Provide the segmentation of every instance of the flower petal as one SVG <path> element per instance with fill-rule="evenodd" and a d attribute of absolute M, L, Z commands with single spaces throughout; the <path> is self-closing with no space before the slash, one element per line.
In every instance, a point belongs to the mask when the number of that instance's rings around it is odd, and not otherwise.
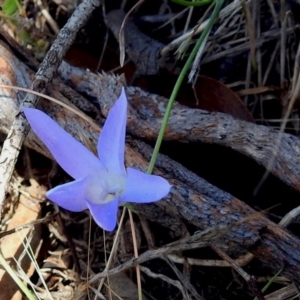
<path fill-rule="evenodd" d="M 147 203 L 158 201 L 164 197 L 169 193 L 171 186 L 168 181 L 163 178 L 159 176 L 146 174 L 135 169 L 127 168 L 127 177 L 126 186 L 123 194 L 121 200 L 122 202 L 126 202 Z"/>
<path fill-rule="evenodd" d="M 24 112 L 33 130 L 40 138 L 50 151 L 61 167 L 71 176 L 76 179 L 79 179 L 87 176 L 92 171 L 100 170 L 103 167 L 101 161 L 89 150 L 60 127 L 60 126 L 44 113 L 36 109 L 24 108 Z"/>
<path fill-rule="evenodd" d="M 89 201 L 86 201 L 88 207 L 95 221 L 99 226 L 105 230 L 109 231 L 113 231 L 115 229 L 117 220 L 118 202 L 118 198 L 116 198 L 107 203 L 101 204 L 96 204 Z"/>
<path fill-rule="evenodd" d="M 102 162 L 109 171 L 113 171 L 120 175 L 125 175 L 124 160 L 125 138 L 126 127 L 127 111 L 127 100 L 124 89 L 123 87 L 121 94 L 119 98 L 111 109 L 109 113 L 106 121 L 101 132 L 98 143 L 98 154 Z"/>
<path fill-rule="evenodd" d="M 60 206 L 70 211 L 77 212 L 83 211 L 88 208 L 86 202 L 84 198 L 85 179 L 80 179 L 82 180 L 77 180 L 69 183 L 58 186 L 50 190 L 46 193 L 46 197 Z"/>

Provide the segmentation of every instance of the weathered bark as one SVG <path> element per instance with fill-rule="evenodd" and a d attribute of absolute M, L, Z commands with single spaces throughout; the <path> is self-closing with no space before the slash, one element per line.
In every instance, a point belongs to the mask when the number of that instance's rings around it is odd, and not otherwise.
<path fill-rule="evenodd" d="M 222 145 L 233 149 L 251 158 L 261 165 L 267 168 L 271 157 L 275 151 L 276 156 L 270 172 L 279 178 L 285 183 L 300 192 L 300 142 L 299 138 L 290 134 L 283 134 L 279 147 L 276 152 L 276 145 L 279 134 L 278 130 L 235 119 L 229 115 L 221 113 L 208 112 L 203 110 L 189 108 L 179 104 L 175 103 L 172 111 L 167 129 L 164 138 L 165 140 L 187 142 L 199 142 Z M 145 92 L 138 88 L 134 87 L 127 87 L 126 91 L 129 99 L 129 109 L 127 125 L 127 130 L 133 135 L 151 140 L 156 140 L 167 103 L 167 99 L 163 97 Z M 63 63 L 59 69 L 61 77 L 71 86 L 78 90 L 98 99 L 101 109 L 101 113 L 106 117 L 120 91 L 113 85 L 123 80 L 117 77 L 98 76 L 89 72 L 75 68 Z M 108 81 L 111 87 L 107 90 Z"/>
<path fill-rule="evenodd" d="M 181 221 L 195 225 L 200 229 L 217 226 L 221 224 L 229 224 L 228 230 L 218 243 L 222 248 L 247 250 L 251 252 L 262 261 L 276 270 L 283 268 L 283 272 L 287 277 L 300 283 L 300 240 L 283 230 L 263 216 L 258 214 L 251 218 L 247 218 L 256 212 L 241 201 L 210 184 L 174 161 L 160 154 L 155 172 L 168 179 L 173 186 L 170 194 L 162 201 L 149 205 L 135 205 L 136 210 L 150 219 L 174 230 L 181 230 Z M 159 124 L 158 118 L 163 111 L 164 100 L 160 98 L 161 102 L 154 101 L 157 97 L 142 92 L 133 88 L 126 88 L 130 98 L 129 121 L 128 119 L 129 129 L 136 134 L 141 134 L 133 131 L 133 124 L 138 128 L 137 123 L 148 130 L 143 133 L 150 132 L 149 136 L 155 137 L 153 126 L 159 126 L 145 118 L 142 124 L 142 119 L 134 120 L 138 116 L 136 108 L 140 114 L 149 115 Z M 81 136 L 95 144 L 100 131 L 67 109 L 47 101 L 42 100 L 38 108 L 45 111 L 63 127 L 79 140 Z M 146 170 L 152 149 L 138 140 L 130 139 L 126 149 L 126 165 Z M 103 75 L 99 77 L 102 82 L 100 86 L 101 92 L 101 112 L 106 115 L 111 103 L 115 99 L 124 83 L 121 78 Z M 215 123 L 205 128 L 209 132 L 203 136 L 220 136 L 220 133 L 213 132 L 212 128 L 223 128 L 223 134 L 228 134 L 225 127 L 219 123 L 223 124 L 224 118 L 229 123 L 237 124 L 235 120 L 223 114 L 213 114 L 200 112 L 203 118 L 212 116 Z M 166 135 L 175 139 L 176 135 L 172 134 L 172 130 L 178 130 L 183 123 L 187 122 L 191 125 L 191 119 L 186 119 L 179 112 L 185 111 L 192 116 L 192 110 L 176 105 L 172 121 Z M 13 116 L 18 112 L 18 98 L 14 92 L 1 89 L 1 96 L 5 92 L 6 96 L 1 98 L 2 103 Z M 13 65 L 9 65 L 9 61 L 3 61 L 3 71 L 0 76 L 1 81 L 18 83 L 17 72 Z M 42 142 L 32 134 L 29 134 L 25 144 L 50 157 Z M 57 84 L 49 86 L 48 91 L 50 95 L 54 95 L 66 103 L 72 105 L 59 89 L 64 85 Z M 0 130 L 6 133 L 12 120 L 0 109 Z M 270 133 L 272 130 L 259 126 L 242 122 L 244 130 L 249 125 L 254 130 L 259 130 Z M 259 151 L 264 151 L 264 143 Z M 196 127 L 195 123 L 190 129 Z M 0 51 L 6 51 L 1 47 Z M 288 135 L 288 139 L 294 138 Z M 289 165 L 287 160 L 285 165 Z M 29 72 L 26 68 L 22 69 Z"/>

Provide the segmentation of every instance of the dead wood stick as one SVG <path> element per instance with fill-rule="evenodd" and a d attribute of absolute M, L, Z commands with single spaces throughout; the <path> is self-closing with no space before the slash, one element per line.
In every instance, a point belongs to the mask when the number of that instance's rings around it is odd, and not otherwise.
<path fill-rule="evenodd" d="M 160 154 L 155 172 L 170 180 L 173 187 L 171 193 L 162 201 L 149 205 L 136 205 L 135 209 L 149 219 L 169 227 L 175 231 L 180 230 L 181 221 L 192 224 L 201 229 L 210 228 L 224 225 L 230 228 L 225 232 L 222 241 L 218 241 L 217 246 L 235 253 L 239 250 L 249 251 L 262 261 L 276 270 L 283 268 L 283 274 L 300 284 L 300 240 L 283 230 L 263 216 L 259 216 L 255 219 L 250 219 L 245 222 L 238 222 L 255 213 L 249 206 L 225 192 L 215 187 L 188 170 L 178 163 Z M 89 141 L 96 143 L 99 132 L 68 110 L 47 101 L 41 101 L 39 108 L 45 111 L 55 120 L 75 137 L 80 140 L 80 136 L 84 135 Z M 152 148 L 137 140 L 129 140 L 129 144 L 126 148 L 126 164 L 143 170 L 147 169 L 149 158 Z M 101 88 L 101 99 L 111 98 L 116 99 L 111 93 L 118 95 L 123 83 L 122 78 L 104 75 L 100 77 L 102 81 Z M 26 140 L 26 144 L 40 152 L 50 156 L 42 143 L 31 133 Z M 15 93 L 11 92 L 12 100 L 6 102 L 14 116 L 18 110 L 18 104 L 12 102 L 17 101 Z M 9 126 L 8 116 L 3 114 L 0 109 L 0 121 Z M 159 110 L 159 104 L 153 112 L 154 116 Z M 131 107 L 129 113 L 131 118 L 133 107 Z M 68 99 L 64 98 L 64 102 L 68 103 Z M 103 109 L 108 106 L 104 104 L 102 107 Z M 61 94 L 58 90 L 54 93 Z M 4 74 L 0 74 L 1 79 Z M 48 91 L 53 94 L 53 90 Z M 0 129 L 5 131 L 5 127 Z M 104 81 L 107 84 L 105 88 Z"/>
<path fill-rule="evenodd" d="M 61 62 L 63 57 L 70 46 L 73 42 L 79 29 L 84 25 L 94 8 L 100 5 L 100 0 L 85 0 L 78 6 L 65 26 L 61 30 L 39 68 L 31 85 L 27 84 L 30 82 L 23 82 L 23 87 L 29 87 L 33 90 L 43 93 L 55 74 Z M 0 219 L 1 217 L 2 206 L 4 201 L 9 182 L 11 178 L 18 155 L 24 140 L 28 133 L 28 123 L 24 115 L 20 112 L 16 112 L 14 121 L 3 146 L 0 158 Z M 21 105 L 29 107 L 36 107 L 39 98 L 32 94 L 28 94 L 22 101 Z"/>
<path fill-rule="evenodd" d="M 267 168 L 270 158 L 273 154 L 278 136 L 278 130 L 264 126 L 237 120 L 226 114 L 209 112 L 197 109 L 192 109 L 179 104 L 175 102 L 164 138 L 169 141 L 196 142 L 200 142 L 216 144 L 231 148 L 251 158 L 261 165 Z M 129 98 L 129 109 L 127 125 L 127 130 L 133 135 L 152 140 L 156 140 L 167 103 L 167 99 L 163 97 L 145 92 L 138 88 L 134 87 L 128 87 L 126 91 Z M 101 109 L 101 113 L 106 117 L 118 94 L 117 89 L 114 89 L 113 81 L 118 82 L 120 79 L 116 77 L 107 75 L 99 76 L 83 70 L 75 68 L 63 63 L 59 69 L 60 76 L 70 85 L 78 91 L 87 93 L 90 96 L 98 98 Z M 296 190 L 300 192 L 300 141 L 298 137 L 284 133 L 276 155 L 274 163 L 271 169 L 271 173 Z M 108 80 L 112 85 L 108 92 L 106 89 Z"/>

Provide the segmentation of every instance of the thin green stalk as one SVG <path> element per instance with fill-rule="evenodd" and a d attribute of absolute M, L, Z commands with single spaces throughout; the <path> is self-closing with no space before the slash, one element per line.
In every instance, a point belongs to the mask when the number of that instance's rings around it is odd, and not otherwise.
<path fill-rule="evenodd" d="M 156 161 L 161 145 L 162 141 L 169 119 L 172 108 L 180 87 L 189 69 L 192 64 L 199 49 L 206 37 L 210 31 L 219 13 L 224 2 L 224 0 L 217 0 L 215 8 L 211 16 L 207 25 L 204 29 L 199 38 L 193 49 L 182 70 L 176 82 L 169 100 L 163 120 L 155 146 L 148 168 L 148 172 L 150 175 L 153 171 Z"/>
<path fill-rule="evenodd" d="M 209 4 L 213 1 L 211 0 L 203 0 L 191 2 L 192 1 L 182 0 L 171 0 L 172 2 L 185 6 L 201 6 Z"/>
<path fill-rule="evenodd" d="M 3 256 L 1 252 L 0 253 L 0 263 L 11 277 L 14 281 L 19 287 L 23 292 L 29 300 L 37 300 L 37 299 L 33 294 L 26 286 L 9 264 L 7 262 Z"/>
<path fill-rule="evenodd" d="M 267 283 L 263 288 L 262 291 L 263 294 L 274 281 L 279 275 L 281 273 L 282 269 L 278 271 Z M 255 296 L 254 300 L 258 300 L 257 296 L 256 298 Z"/>

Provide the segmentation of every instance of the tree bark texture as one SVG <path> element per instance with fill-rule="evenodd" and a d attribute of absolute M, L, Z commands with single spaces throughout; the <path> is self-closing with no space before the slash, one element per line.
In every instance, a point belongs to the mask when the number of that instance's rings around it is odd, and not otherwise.
<path fill-rule="evenodd" d="M 198 109 L 192 109 L 175 102 L 164 138 L 164 140 L 186 142 L 200 142 L 212 144 L 216 144 L 228 147 L 249 157 L 261 165 L 267 168 L 271 157 L 275 154 L 275 159 L 270 171 L 274 175 L 279 178 L 285 183 L 300 192 L 300 141 L 298 137 L 286 133 L 282 135 L 278 150 L 275 146 L 279 137 L 279 133 L 276 129 L 235 119 L 229 115 L 222 113 L 210 112 Z M 127 87 L 126 91 L 129 99 L 129 109 L 127 125 L 127 131 L 133 135 L 151 140 L 156 140 L 161 123 L 167 104 L 167 99 L 158 95 L 150 94 L 136 87 Z M 115 100 L 118 96 L 119 90 L 113 86 L 122 79 L 115 77 L 99 76 L 89 72 L 75 68 L 63 63 L 59 69 L 59 73 L 64 81 L 78 91 L 88 94 L 89 96 L 97 98 L 101 107 L 101 113 L 106 117 Z M 108 93 L 106 87 L 109 79 L 111 86 Z"/>

